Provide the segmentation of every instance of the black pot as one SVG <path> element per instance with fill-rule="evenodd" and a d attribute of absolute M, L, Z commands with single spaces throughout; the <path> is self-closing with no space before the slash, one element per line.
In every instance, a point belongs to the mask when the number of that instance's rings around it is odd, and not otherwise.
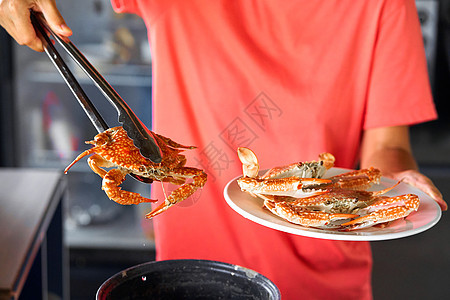
<path fill-rule="evenodd" d="M 280 299 L 280 293 L 277 287 L 266 277 L 252 270 L 238 266 L 216 261 L 198 260 L 167 260 L 141 264 L 127 269 L 114 275 L 101 285 L 97 293 L 97 300 L 132 299 L 259 299 Z"/>

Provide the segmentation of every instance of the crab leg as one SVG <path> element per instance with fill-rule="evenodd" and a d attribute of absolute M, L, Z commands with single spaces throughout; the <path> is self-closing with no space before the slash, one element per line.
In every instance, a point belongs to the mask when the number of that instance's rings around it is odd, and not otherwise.
<path fill-rule="evenodd" d="M 412 212 L 418 209 L 420 202 L 418 196 L 413 194 L 407 194 L 389 198 L 383 198 L 366 208 L 367 215 L 342 224 L 347 231 L 369 227 L 378 224 L 387 222 L 406 217 Z"/>
<path fill-rule="evenodd" d="M 380 195 L 387 193 L 396 187 L 401 181 L 392 186 L 378 191 L 350 190 L 352 189 L 331 189 L 324 193 L 315 196 L 302 198 L 291 198 L 287 197 L 282 200 L 288 202 L 292 205 L 300 206 L 311 209 L 326 211 L 326 206 L 337 206 L 336 211 L 339 207 L 348 212 L 354 212 L 354 210 L 370 206 L 374 203 L 379 203 L 380 199 L 384 199 L 389 197 L 381 197 Z M 330 212 L 337 212 L 335 211 L 327 211 Z M 275 202 L 276 198 L 274 198 Z"/>
<path fill-rule="evenodd" d="M 368 188 L 374 184 L 378 184 L 380 180 L 381 176 L 381 171 L 378 169 L 371 167 L 371 168 L 352 171 L 337 175 L 330 178 L 333 182 L 331 187 L 335 187 L 343 189 L 360 189 L 362 190 Z"/>
<path fill-rule="evenodd" d="M 173 175 L 175 176 L 182 177 L 191 178 L 192 176 L 193 181 L 189 183 L 184 184 L 174 191 L 166 198 L 162 204 L 146 215 L 146 219 L 150 219 L 159 214 L 165 211 L 169 208 L 177 203 L 182 201 L 189 197 L 206 183 L 207 177 L 206 173 L 203 171 L 198 169 L 185 167 L 179 171 L 175 171 Z"/>
<path fill-rule="evenodd" d="M 94 140 L 84 142 L 88 144 L 96 145 L 95 146 L 79 154 L 74 160 L 64 171 L 65 174 L 67 174 L 68 170 L 76 163 L 84 157 L 97 152 L 99 148 L 103 145 L 107 144 L 111 139 L 107 133 L 106 135 L 106 131 L 101 133 L 100 133 L 94 137 Z M 108 130 L 113 130 L 114 128 L 110 129 Z M 103 176 L 96 172 L 98 174 L 103 177 Z M 114 135 L 118 132 L 116 130 L 116 132 Z"/>
<path fill-rule="evenodd" d="M 353 218 L 359 215 L 352 214 L 340 213 L 328 213 L 320 211 L 313 211 L 307 210 L 297 206 L 284 202 L 278 202 L 264 201 L 265 207 L 269 209 L 273 213 L 292 223 L 301 225 L 305 226 L 321 228 L 332 228 L 336 226 L 332 223 L 334 222 Z"/>
<path fill-rule="evenodd" d="M 187 149 L 194 149 L 197 147 L 193 146 L 188 146 L 180 144 L 176 142 L 171 139 L 156 133 L 154 133 L 157 137 L 158 138 L 162 140 L 163 142 L 164 143 L 171 147 L 176 149 L 180 148 Z"/>
<path fill-rule="evenodd" d="M 126 173 L 123 172 L 117 169 L 112 169 L 107 172 L 103 178 L 102 184 L 102 188 L 110 199 L 121 205 L 129 205 L 143 203 L 151 202 L 155 202 L 158 200 L 154 200 L 141 196 L 140 194 L 128 191 L 122 190 L 119 186 L 125 179 Z"/>
<path fill-rule="evenodd" d="M 72 166 L 84 157 L 89 155 L 93 153 L 97 150 L 96 147 L 94 147 L 87 150 L 86 150 L 78 155 L 70 165 L 65 168 L 64 172 L 66 175 L 67 173 Z"/>
<path fill-rule="evenodd" d="M 101 168 L 103 167 L 107 168 L 114 167 L 114 164 L 104 159 L 100 156 L 97 154 L 93 155 L 87 159 L 87 162 L 90 168 L 97 174 L 101 177 L 104 178 L 107 173 L 108 172 Z"/>
<path fill-rule="evenodd" d="M 303 197 L 308 197 L 327 192 L 318 188 L 321 185 L 329 184 L 331 181 L 328 179 L 308 178 L 292 177 L 276 179 L 265 179 L 245 177 L 238 179 L 238 186 L 239 184 L 241 190 L 249 192 L 253 194 L 264 194 L 279 195 Z M 310 186 L 318 187 L 316 188 L 310 188 Z"/>

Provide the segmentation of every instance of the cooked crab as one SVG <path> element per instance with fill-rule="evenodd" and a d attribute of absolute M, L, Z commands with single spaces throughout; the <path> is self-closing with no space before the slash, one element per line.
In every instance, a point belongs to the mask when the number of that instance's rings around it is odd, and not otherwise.
<path fill-rule="evenodd" d="M 316 196 L 305 198 L 296 198 L 281 196 L 266 195 L 261 197 L 264 201 L 264 206 L 273 213 L 292 223 L 306 226 L 329 229 L 332 228 L 339 228 L 345 230 L 352 230 L 364 228 L 391 221 L 407 216 L 413 211 L 417 210 L 419 205 L 419 200 L 417 196 L 410 194 L 392 197 L 381 196 L 394 188 L 398 185 L 393 186 L 379 191 L 372 191 L 340 189 L 333 189 L 328 193 Z"/>
<path fill-rule="evenodd" d="M 354 230 L 388 222 L 407 216 L 413 211 L 417 210 L 420 202 L 418 196 L 410 194 L 393 197 L 380 196 L 393 189 L 397 185 L 378 191 L 364 191 L 369 187 L 380 182 L 381 174 L 380 170 L 373 168 L 351 171 L 324 179 L 319 179 L 334 165 L 334 156 L 328 153 L 320 154 L 318 162 L 297 163 L 282 167 L 272 168 L 259 178 L 259 165 L 255 154 L 249 148 L 238 148 L 238 155 L 243 165 L 244 176 L 237 181 L 241 189 L 264 200 L 264 206 L 273 213 L 293 223 L 305 226 L 320 228 L 337 228 L 341 230 Z"/>
<path fill-rule="evenodd" d="M 172 183 L 180 186 L 167 197 L 162 204 L 146 215 L 147 218 L 151 218 L 163 212 L 175 204 L 187 198 L 200 188 L 202 188 L 206 182 L 207 176 L 203 170 L 185 166 L 186 162 L 186 157 L 180 153 L 186 149 L 194 149 L 195 147 L 181 145 L 164 136 L 152 132 L 162 152 L 162 163 L 156 164 L 141 155 L 125 131 L 122 127 L 114 127 L 96 135 L 94 139 L 85 143 L 94 145 L 93 147 L 83 152 L 64 170 L 65 174 L 77 162 L 85 156 L 91 155 L 88 159 L 88 164 L 93 171 L 103 178 L 102 184 L 102 188 L 110 199 L 120 204 L 126 205 L 137 204 L 145 202 L 156 202 L 157 200 L 148 199 L 137 193 L 122 190 L 119 185 L 124 181 L 126 175 L 132 173 L 146 179 Z M 103 168 L 112 168 L 108 172 Z M 192 182 L 186 182 L 187 179 L 192 179 Z"/>
<path fill-rule="evenodd" d="M 254 152 L 247 148 L 242 147 L 238 149 L 238 156 L 243 166 L 243 177 L 238 179 L 238 183 L 241 189 L 255 196 L 262 195 L 279 195 L 297 197 L 309 197 L 326 193 L 331 188 L 341 188 L 354 189 L 371 186 L 373 184 L 378 183 L 381 176 L 380 170 L 374 168 L 352 171 L 325 179 L 322 178 L 330 168 L 334 166 L 335 157 L 329 153 L 320 153 L 318 161 L 304 162 L 298 162 L 284 166 L 271 168 L 263 176 L 258 176 L 259 170 L 259 165 L 258 160 Z"/>
<path fill-rule="evenodd" d="M 358 212 L 359 217 L 340 225 L 347 231 L 364 228 L 380 224 L 384 224 L 398 219 L 405 218 L 413 212 L 418 210 L 420 203 L 419 197 L 414 194 L 406 194 L 393 197 L 382 198 L 373 203 L 366 208 L 362 209 Z"/>

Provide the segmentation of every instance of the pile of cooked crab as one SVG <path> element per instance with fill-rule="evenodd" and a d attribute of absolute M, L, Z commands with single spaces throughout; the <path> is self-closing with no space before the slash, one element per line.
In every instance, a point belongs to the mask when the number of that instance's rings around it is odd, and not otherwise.
<path fill-rule="evenodd" d="M 252 150 L 243 147 L 238 149 L 238 155 L 243 167 L 243 177 L 238 179 L 238 184 L 241 190 L 262 199 L 264 207 L 274 214 L 292 223 L 308 227 L 348 231 L 375 226 L 383 227 L 395 220 L 406 217 L 418 209 L 420 203 L 418 195 L 412 194 L 407 194 L 391 197 L 383 195 L 395 188 L 397 184 L 385 189 L 377 191 L 368 191 L 369 187 L 380 182 L 381 176 L 380 170 L 372 168 L 350 171 L 334 176 L 326 178 L 326 172 L 334 166 L 335 159 L 333 155 L 329 153 L 319 154 L 319 161 L 300 162 L 273 168 L 260 175 L 258 159 Z"/>

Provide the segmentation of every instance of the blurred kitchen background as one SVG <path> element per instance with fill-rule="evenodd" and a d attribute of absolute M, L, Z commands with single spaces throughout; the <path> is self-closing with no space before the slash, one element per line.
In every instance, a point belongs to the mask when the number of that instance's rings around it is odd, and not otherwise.
<path fill-rule="evenodd" d="M 64 169 L 78 153 L 87 148 L 84 141 L 94 136 L 96 132 L 47 56 L 17 45 L 1 29 L 0 39 L 0 167 L 16 167 Z M 143 215 L 150 206 L 121 206 L 109 200 L 101 189 L 101 180 L 83 161 L 73 167 L 66 177 L 68 187 L 64 199 L 64 237 L 65 263 L 68 269 L 68 293 L 73 300 L 93 298 L 97 289 L 106 279 L 125 268 L 154 259 L 154 246 L 150 220 L 141 225 Z M 151 58 L 144 24 L 140 19 L 132 15 L 114 13 L 108 0 L 84 0 L 74 1 L 62 0 L 57 3 L 67 22 L 75 33 L 71 39 L 127 102 L 146 125 L 151 124 Z M 415 236 L 397 240 L 372 243 L 375 261 L 373 279 L 374 299 L 442 299 L 450 295 L 450 281 L 447 273 L 450 268 L 450 235 L 448 231 L 449 219 L 445 212 L 440 222 L 430 230 Z M 416 126 L 411 129 L 414 151 L 423 172 L 433 179 L 444 195 L 444 199 L 450 202 L 450 0 L 417 0 L 418 14 L 421 21 L 429 72 L 440 120 Z M 74 66 L 73 71 L 110 126 L 117 125 L 117 113 L 80 69 Z M 128 178 L 123 187 L 149 196 L 150 187 Z"/>

